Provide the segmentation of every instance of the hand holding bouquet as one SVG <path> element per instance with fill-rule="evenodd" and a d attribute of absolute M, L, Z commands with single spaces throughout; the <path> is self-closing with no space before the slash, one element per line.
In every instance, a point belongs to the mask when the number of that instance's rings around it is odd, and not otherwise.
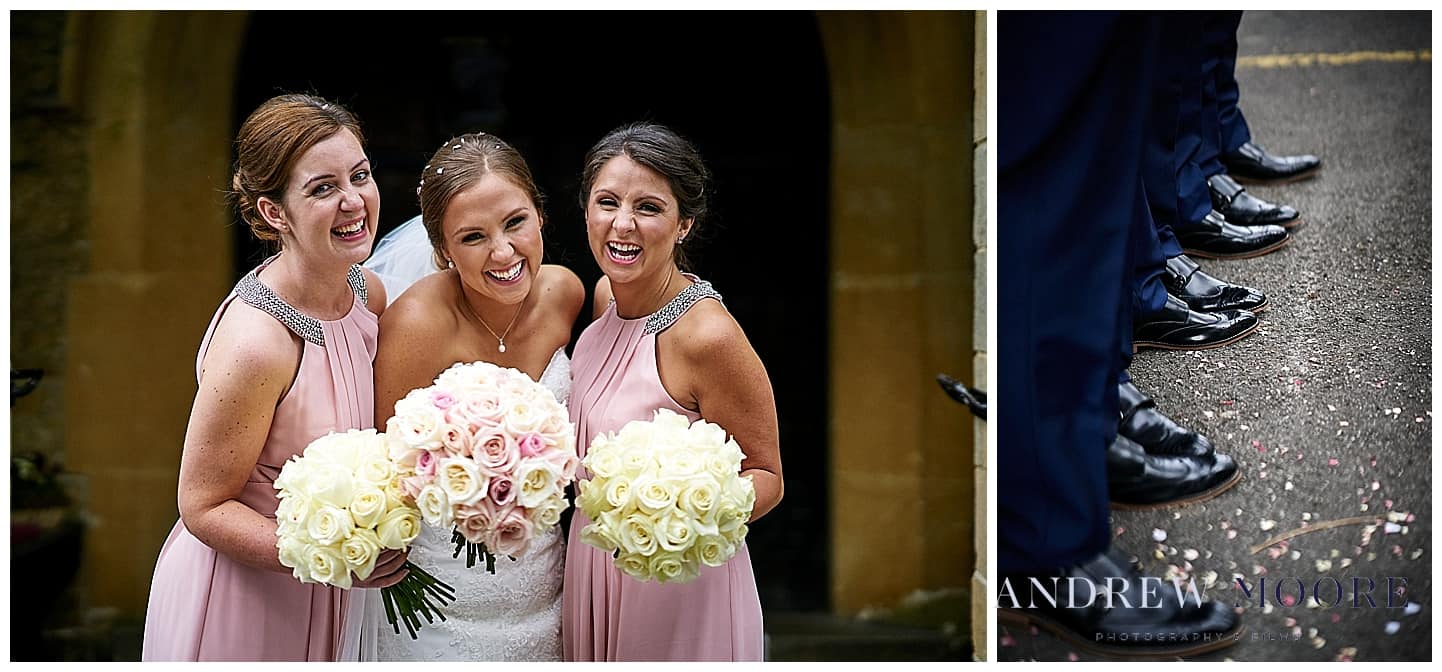
<path fill-rule="evenodd" d="M 397 466 L 400 490 L 414 500 L 427 525 L 452 526 L 457 555 L 466 547 L 468 568 L 481 556 L 493 574 L 496 554 L 521 557 L 533 539 L 558 523 L 567 505 L 563 491 L 578 469 L 573 426 L 552 392 L 520 371 L 483 362 L 455 365 L 443 372 L 430 387 L 414 390 L 395 403 L 395 414 L 387 424 L 387 433 L 396 438 L 391 455 Z"/>
<path fill-rule="evenodd" d="M 420 532 L 419 511 L 403 500 L 394 483 L 396 470 L 390 461 L 386 435 L 369 429 L 329 434 L 312 442 L 301 455 L 286 462 L 274 484 L 280 501 L 277 511 L 277 544 L 280 564 L 293 569 L 293 575 L 302 582 L 327 584 L 344 589 L 353 587 L 352 575 L 363 581 L 370 577 L 383 550 L 405 550 Z M 432 600 L 443 605 L 454 599 L 453 589 L 407 561 L 408 576 L 381 591 L 389 622 L 398 634 L 397 615 L 403 620 L 413 639 L 420 624 L 418 613 L 433 623 L 433 615 L 445 619 Z"/>
<path fill-rule="evenodd" d="M 582 462 L 593 478 L 579 481 L 578 507 L 593 521 L 580 532 L 581 541 L 613 554 L 616 567 L 640 581 L 687 582 L 699 576 L 700 564 L 716 568 L 731 559 L 744 539 L 756 496 L 750 478 L 739 475 L 743 454 L 736 442 L 718 425 L 701 420 L 691 423 L 673 411 L 658 409 L 652 421 L 630 421 L 617 433 L 597 435 Z"/>

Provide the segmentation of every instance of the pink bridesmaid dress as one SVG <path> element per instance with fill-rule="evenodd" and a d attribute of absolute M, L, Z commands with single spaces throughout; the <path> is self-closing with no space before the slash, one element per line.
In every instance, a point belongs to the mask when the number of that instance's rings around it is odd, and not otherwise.
<path fill-rule="evenodd" d="M 562 637 L 564 658 L 568 661 L 760 661 L 763 653 L 762 612 L 748 551 L 744 544 L 727 564 L 713 568 L 702 566 L 700 576 L 690 583 L 664 584 L 637 581 L 614 567 L 611 555 L 580 541 L 579 531 L 591 522 L 579 509 L 570 523 L 563 587 Z M 617 430 L 631 420 L 651 420 L 656 409 L 666 408 L 696 421 L 700 416 L 675 402 L 662 386 L 657 369 L 656 336 L 676 321 L 700 299 L 722 299 L 707 282 L 697 281 L 660 310 L 646 318 L 624 319 L 617 315 L 614 303 L 581 334 L 572 359 L 571 420 L 578 426 L 577 449 L 583 457 L 593 437 Z"/>
<path fill-rule="evenodd" d="M 152 582 L 147 611 L 142 656 L 144 661 L 334 661 L 341 657 L 341 638 L 346 625 L 347 591 L 321 585 L 301 583 L 289 574 L 252 568 L 219 553 L 195 538 L 178 520 L 161 549 Z M 348 277 L 355 296 L 351 311 L 339 320 L 324 321 L 305 315 L 283 301 L 258 279 L 258 274 L 273 258 L 243 278 L 220 306 L 201 345 L 197 363 L 197 375 L 217 323 L 236 297 L 270 314 L 304 340 L 297 378 L 277 407 L 264 447 L 239 500 L 267 517 L 274 517 L 278 502 L 273 484 L 286 460 L 302 452 L 312 440 L 331 432 L 373 427 L 373 362 L 376 352 L 378 318 L 365 306 L 366 286 L 360 267 L 352 267 Z"/>

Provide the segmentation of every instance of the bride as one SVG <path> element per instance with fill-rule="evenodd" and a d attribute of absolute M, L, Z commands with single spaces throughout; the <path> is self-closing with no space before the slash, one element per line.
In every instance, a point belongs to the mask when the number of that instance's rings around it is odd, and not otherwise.
<path fill-rule="evenodd" d="M 419 192 L 422 214 L 383 239 L 367 265 L 380 275 L 390 296 L 397 296 L 380 323 L 379 348 L 375 363 L 376 424 L 383 429 L 396 401 L 413 389 L 429 386 L 437 375 L 455 363 L 481 360 L 520 370 L 549 388 L 563 405 L 568 402 L 570 383 L 569 361 L 564 350 L 584 300 L 584 288 L 575 274 L 561 266 L 543 264 L 541 197 L 523 158 L 509 144 L 489 134 L 468 134 L 451 139 L 437 151 L 423 171 Z M 426 527 L 411 549 L 409 559 L 456 589 L 456 601 L 441 608 L 448 620 L 424 624 L 414 641 L 404 632 L 397 635 L 386 621 L 377 595 L 367 596 L 356 650 L 361 660 L 428 661 L 561 660 L 560 605 L 564 558 L 563 542 L 558 527 L 535 539 L 522 558 L 497 558 L 495 575 L 486 573 L 483 562 L 467 569 L 464 557 L 454 558 L 451 530 Z"/>

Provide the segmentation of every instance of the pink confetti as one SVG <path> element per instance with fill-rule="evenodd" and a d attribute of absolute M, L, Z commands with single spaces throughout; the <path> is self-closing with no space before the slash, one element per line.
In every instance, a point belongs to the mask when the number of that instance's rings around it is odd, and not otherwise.
<path fill-rule="evenodd" d="M 1002 647 L 1014 647 L 1016 643 L 1015 639 L 1009 634 L 1004 634 L 1000 637 L 999 642 Z"/>
<path fill-rule="evenodd" d="M 1222 400 L 1221 405 L 1225 406 L 1229 406 L 1234 405 L 1235 401 L 1233 400 Z"/>
<path fill-rule="evenodd" d="M 1301 378 L 1297 378 L 1292 381 L 1295 386 L 1299 387 L 1303 385 L 1303 381 Z"/>
<path fill-rule="evenodd" d="M 1403 551 L 1402 547 L 1399 545 L 1394 545 L 1392 548 L 1392 555 L 1399 557 L 1402 555 Z"/>
<path fill-rule="evenodd" d="M 1287 551 L 1283 547 L 1275 546 L 1268 549 L 1268 555 L 1273 559 L 1277 559 Z"/>
<path fill-rule="evenodd" d="M 1263 445 L 1260 441 L 1256 440 L 1252 440 L 1252 446 L 1260 452 L 1265 453 L 1267 449 Z"/>
<path fill-rule="evenodd" d="M 1118 526 L 1115 531 L 1115 536 L 1120 537 L 1125 532 L 1126 528 L 1122 526 Z"/>
<path fill-rule="evenodd" d="M 1374 480 L 1371 484 L 1371 490 L 1374 491 L 1378 490 L 1380 488 L 1380 484 L 1379 482 Z"/>
<path fill-rule="evenodd" d="M 1371 455 L 1373 456 L 1370 456 L 1370 466 L 1375 467 L 1376 467 L 1377 459 L 1376 455 Z"/>
<path fill-rule="evenodd" d="M 1068 652 L 1068 660 L 1072 662 L 1077 662 L 1079 659 L 1078 655 L 1074 652 Z"/>
<path fill-rule="evenodd" d="M 1297 601 L 1296 596 L 1289 594 L 1284 594 L 1281 600 L 1284 606 L 1291 607 L 1296 605 Z"/>
<path fill-rule="evenodd" d="M 1342 617 L 1340 613 L 1335 612 L 1331 614 L 1331 623 L 1335 624 L 1340 622 Z"/>
<path fill-rule="evenodd" d="M 1034 637 L 1040 635 L 1040 630 L 1034 625 L 1029 627 L 1029 631 L 1030 635 Z"/>
<path fill-rule="evenodd" d="M 1287 617 L 1284 621 L 1284 626 L 1290 628 L 1296 626 L 1297 622 L 1295 618 L 1291 617 Z"/>
<path fill-rule="evenodd" d="M 1329 458 L 1328 462 L 1328 466 L 1335 467 L 1339 465 L 1339 460 L 1336 458 Z"/>
<path fill-rule="evenodd" d="M 1391 510 L 1394 504 L 1393 500 L 1389 499 L 1384 499 L 1384 506 L 1386 510 Z"/>
<path fill-rule="evenodd" d="M 1415 514 L 1409 513 L 1406 518 L 1406 522 L 1411 523 L 1415 521 Z"/>

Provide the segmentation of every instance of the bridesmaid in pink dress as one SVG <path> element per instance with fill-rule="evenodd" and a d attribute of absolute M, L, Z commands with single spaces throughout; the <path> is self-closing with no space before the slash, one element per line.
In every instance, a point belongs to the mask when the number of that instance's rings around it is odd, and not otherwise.
<path fill-rule="evenodd" d="M 383 286 L 373 274 L 358 267 L 370 251 L 378 215 L 379 199 L 356 119 L 341 106 L 308 95 L 284 95 L 265 102 L 240 129 L 233 195 L 243 218 L 259 239 L 279 242 L 281 251 L 245 276 L 218 309 L 203 340 L 197 360 L 198 389 L 184 443 L 177 500 L 181 516 L 162 548 L 152 580 L 141 659 L 170 661 L 335 660 L 339 657 L 348 601 L 346 591 L 297 581 L 278 560 L 275 531 L 276 492 L 272 485 L 284 463 L 326 432 L 373 427 L 372 363 L 376 349 L 378 316 L 386 303 Z M 404 553 L 388 552 L 364 586 L 389 586 L 403 578 Z"/>
<path fill-rule="evenodd" d="M 614 130 L 588 153 L 582 187 L 590 248 L 605 276 L 597 285 L 593 322 L 578 339 L 572 365 L 571 418 L 576 424 L 581 455 L 597 434 L 619 430 L 628 421 L 652 419 L 655 409 L 666 408 L 693 420 L 704 417 L 730 431 L 746 455 L 741 474 L 752 476 L 756 494 L 753 522 L 779 503 L 783 489 L 774 398 L 764 366 L 711 285 L 681 271 L 681 246 L 705 213 L 706 170 L 692 144 L 663 126 L 640 123 Z M 762 611 L 746 545 L 721 567 L 702 567 L 699 578 L 683 585 L 640 582 L 615 569 L 610 555 L 580 541 L 578 532 L 591 522 L 578 509 L 571 523 L 563 591 L 563 648 L 566 661 L 760 661 L 763 654 Z"/>

